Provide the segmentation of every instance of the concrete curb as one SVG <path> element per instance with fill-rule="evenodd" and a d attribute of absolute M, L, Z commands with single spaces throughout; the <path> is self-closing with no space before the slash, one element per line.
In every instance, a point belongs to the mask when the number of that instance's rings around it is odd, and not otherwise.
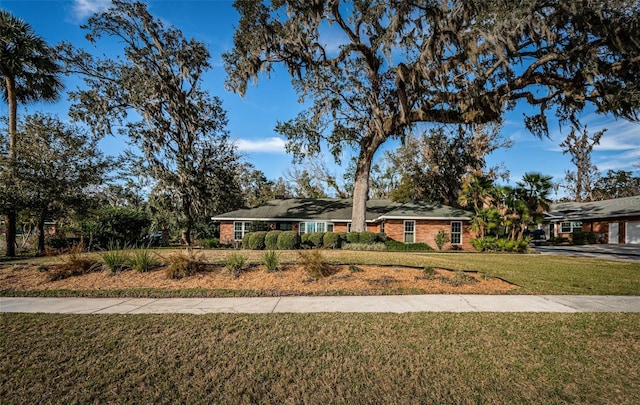
<path fill-rule="evenodd" d="M 155 314 L 178 313 L 195 314 L 218 313 L 320 313 L 329 312 L 352 313 L 466 312 L 535 312 L 558 313 L 595 312 L 623 312 L 640 313 L 640 296 L 583 296 L 549 295 L 540 296 L 528 295 L 398 295 L 394 296 L 276 297 L 238 298 L 168 298 L 164 299 L 142 298 L 51 298 L 29 297 L 0 297 L 0 312 L 82 314 Z"/>

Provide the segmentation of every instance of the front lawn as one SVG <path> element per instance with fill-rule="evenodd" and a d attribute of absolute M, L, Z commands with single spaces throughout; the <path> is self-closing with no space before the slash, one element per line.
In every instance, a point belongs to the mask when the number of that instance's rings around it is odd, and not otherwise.
<path fill-rule="evenodd" d="M 325 250 L 321 252 L 327 261 L 335 265 L 336 273 L 315 282 L 297 265 L 300 259 L 298 251 L 279 251 L 284 271 L 268 273 L 261 263 L 264 251 L 206 250 L 197 253 L 208 266 L 206 270 L 179 280 L 168 279 L 163 268 L 141 274 L 131 270 L 113 275 L 106 272 L 92 273 L 56 281 L 48 281 L 51 266 L 64 262 L 64 258 L 39 258 L 17 263 L 0 263 L 0 295 L 89 296 L 147 296 L 151 297 L 186 296 L 265 296 L 301 294 L 307 295 L 402 294 L 443 293 L 629 295 L 640 295 L 640 262 L 626 262 L 532 254 L 427 253 L 423 254 L 388 252 L 372 252 Z M 247 256 L 247 267 L 237 278 L 224 271 L 223 264 L 232 253 Z M 453 287 L 446 279 L 460 271 L 476 278 L 476 282 Z M 366 265 L 387 266 L 355 273 L 337 264 L 362 266 Z M 165 263 L 180 250 L 154 250 Z M 425 275 L 423 268 L 437 269 L 435 276 Z M 100 255 L 93 253 L 84 256 L 100 261 Z"/>
<path fill-rule="evenodd" d="M 3 314 L 0 395 L 3 403 L 287 403 L 597 403 L 640 404 L 640 314 L 550 314 L 426 313 L 400 314 L 124 315 L 73 315 Z"/>

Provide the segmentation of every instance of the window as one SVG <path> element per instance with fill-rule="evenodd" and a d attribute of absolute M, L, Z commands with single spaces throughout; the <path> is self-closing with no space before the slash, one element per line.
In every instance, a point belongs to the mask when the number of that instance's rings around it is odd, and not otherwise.
<path fill-rule="evenodd" d="M 404 221 L 404 243 L 414 243 L 415 241 L 415 221 Z"/>
<path fill-rule="evenodd" d="M 283 231 L 291 231 L 293 228 L 293 224 L 288 222 L 280 222 L 282 223 L 278 223 L 277 229 Z"/>
<path fill-rule="evenodd" d="M 301 222 L 300 225 L 299 232 L 301 235 L 305 233 L 324 232 L 333 232 L 333 223 L 317 222 Z"/>
<path fill-rule="evenodd" d="M 383 220 L 380 224 L 380 232 L 383 233 L 385 232 L 385 223 Z"/>
<path fill-rule="evenodd" d="M 462 243 L 462 222 L 452 222 L 451 225 L 451 244 L 454 245 L 458 245 Z"/>
<path fill-rule="evenodd" d="M 248 233 L 250 228 L 251 224 L 250 222 L 234 222 L 234 240 L 240 240 L 244 237 L 245 233 Z"/>
<path fill-rule="evenodd" d="M 350 233 L 351 231 L 351 223 L 349 223 L 351 222 L 347 223 L 347 233 Z"/>
<path fill-rule="evenodd" d="M 571 233 L 577 230 L 579 231 L 582 230 L 582 223 L 580 222 L 562 222 L 561 225 L 561 233 Z"/>

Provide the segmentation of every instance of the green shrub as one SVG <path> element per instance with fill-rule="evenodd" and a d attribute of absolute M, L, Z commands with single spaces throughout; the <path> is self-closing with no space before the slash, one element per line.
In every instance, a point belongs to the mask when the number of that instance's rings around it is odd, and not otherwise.
<path fill-rule="evenodd" d="M 211 249 L 220 247 L 220 242 L 219 238 L 208 238 L 203 240 L 203 247 L 207 249 Z"/>
<path fill-rule="evenodd" d="M 359 233 L 359 243 L 368 244 L 372 244 L 376 242 L 376 234 L 372 232 L 366 231 L 364 231 Z"/>
<path fill-rule="evenodd" d="M 424 243 L 404 243 L 390 239 L 384 242 L 384 243 L 388 251 L 397 252 L 403 252 L 426 251 L 433 251 L 433 249 L 428 245 Z"/>
<path fill-rule="evenodd" d="M 593 232 L 574 231 L 572 234 L 572 243 L 575 245 L 579 245 L 592 244 L 596 243 L 596 234 Z"/>
<path fill-rule="evenodd" d="M 341 239 L 339 234 L 337 233 L 332 232 L 328 232 L 324 234 L 323 243 L 323 247 L 331 249 L 339 249 L 341 246 Z"/>
<path fill-rule="evenodd" d="M 133 269 L 139 272 L 146 272 L 159 265 L 160 263 L 156 255 L 155 255 L 147 248 L 141 248 L 135 250 L 129 259 L 129 263 Z"/>
<path fill-rule="evenodd" d="M 279 270 L 280 261 L 279 254 L 273 250 L 269 250 L 264 253 L 262 260 L 263 265 L 267 268 L 267 272 L 273 272 Z"/>
<path fill-rule="evenodd" d="M 242 248 L 245 249 L 250 249 L 250 240 L 252 236 L 252 232 L 248 232 L 247 234 L 246 232 L 242 239 Z"/>
<path fill-rule="evenodd" d="M 224 262 L 225 268 L 229 271 L 231 275 L 237 278 L 239 277 L 241 273 L 245 270 L 245 265 L 247 261 L 247 256 L 234 252 L 226 258 Z"/>
<path fill-rule="evenodd" d="M 252 250 L 263 250 L 265 247 L 265 240 L 267 233 L 266 231 L 258 231 L 252 233 L 250 238 L 249 239 L 249 248 Z"/>
<path fill-rule="evenodd" d="M 531 239 L 527 237 L 520 241 L 515 241 L 504 238 L 487 237 L 472 239 L 471 243 L 478 252 L 513 252 L 522 253 L 527 251 L 530 245 Z"/>
<path fill-rule="evenodd" d="M 552 237 L 547 240 L 548 245 L 549 244 L 552 245 L 556 245 L 567 244 L 569 241 L 569 239 L 565 237 Z"/>
<path fill-rule="evenodd" d="M 190 276 L 195 275 L 196 273 L 204 271 L 206 267 L 206 262 L 202 253 L 197 253 L 190 249 L 186 249 L 188 250 L 169 256 L 169 266 L 167 267 L 166 274 L 168 278 L 175 279 L 179 279 Z"/>
<path fill-rule="evenodd" d="M 300 244 L 301 248 L 306 249 L 308 249 L 312 247 L 312 244 L 309 239 L 310 238 L 310 234 L 308 233 L 304 233 L 306 234 L 302 234 L 300 238 Z"/>
<path fill-rule="evenodd" d="M 279 250 L 293 250 L 299 248 L 301 243 L 300 236 L 296 232 L 292 231 L 282 231 L 278 237 L 277 246 Z"/>
<path fill-rule="evenodd" d="M 314 233 L 310 233 L 308 237 L 309 244 L 310 244 L 312 248 L 319 248 L 323 246 L 323 240 L 325 233 L 323 232 L 316 232 Z"/>
<path fill-rule="evenodd" d="M 385 242 L 387 239 L 387 235 L 385 233 L 381 232 L 377 233 L 376 234 L 376 242 Z"/>
<path fill-rule="evenodd" d="M 386 251 L 388 250 L 387 246 L 383 243 L 345 243 L 342 248 L 343 250 L 362 251 Z"/>
<path fill-rule="evenodd" d="M 360 267 L 354 264 L 350 264 L 348 268 L 351 273 L 355 273 L 362 272 L 365 271 Z"/>
<path fill-rule="evenodd" d="M 360 241 L 360 233 L 358 232 L 351 232 L 346 234 L 346 241 L 349 243 L 359 243 Z"/>
<path fill-rule="evenodd" d="M 439 250 L 442 250 L 443 245 L 450 241 L 449 236 L 445 231 L 441 229 L 434 238 L 435 243 Z"/>
<path fill-rule="evenodd" d="M 110 271 L 113 274 L 126 270 L 130 268 L 130 257 L 128 253 L 121 249 L 118 242 L 110 242 L 107 251 L 101 253 L 100 255 L 102 260 L 104 264 Z"/>
<path fill-rule="evenodd" d="M 268 232 L 265 238 L 265 248 L 269 250 L 273 250 L 277 249 L 277 242 L 279 235 L 282 232 L 278 230 L 273 230 Z"/>
<path fill-rule="evenodd" d="M 82 246 L 77 246 L 72 248 L 70 252 L 63 260 L 62 264 L 58 265 L 48 274 L 47 278 L 50 282 L 84 274 L 102 269 L 102 265 L 94 260 L 84 256 L 82 253 Z"/>
<path fill-rule="evenodd" d="M 53 249 L 58 250 L 69 248 L 70 246 L 69 239 L 64 236 L 52 236 L 47 238 L 45 242 L 47 246 Z"/>
<path fill-rule="evenodd" d="M 332 268 L 322 255 L 318 249 L 312 249 L 314 250 L 302 251 L 299 252 L 300 259 L 300 263 L 304 269 L 310 277 L 317 280 L 321 278 L 326 277 L 332 274 Z"/>

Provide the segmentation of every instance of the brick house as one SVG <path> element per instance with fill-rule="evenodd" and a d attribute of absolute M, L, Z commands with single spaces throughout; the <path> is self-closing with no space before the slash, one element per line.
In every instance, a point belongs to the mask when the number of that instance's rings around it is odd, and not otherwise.
<path fill-rule="evenodd" d="M 572 202 L 553 204 L 546 216 L 546 220 L 550 236 L 571 238 L 572 234 L 576 230 L 595 233 L 598 242 L 613 244 L 640 244 L 640 196 L 629 197 L 582 203 Z"/>
<path fill-rule="evenodd" d="M 256 221 L 267 223 L 272 230 L 291 230 L 300 234 L 315 232 L 351 232 L 352 199 L 280 199 L 270 201 L 258 207 L 250 209 L 241 209 L 216 216 L 211 219 L 220 223 L 220 242 L 225 243 L 233 243 L 239 241 L 249 230 L 252 223 Z M 366 225 L 368 231 L 384 233 L 392 239 L 406 243 L 422 242 L 434 247 L 434 239 L 439 230 L 443 230 L 449 235 L 450 241 L 443 249 L 454 247 L 469 250 L 473 249 L 470 241 L 474 236 L 470 224 L 472 213 L 464 210 L 438 204 L 424 202 L 398 203 L 387 200 L 376 199 L 367 201 Z"/>

